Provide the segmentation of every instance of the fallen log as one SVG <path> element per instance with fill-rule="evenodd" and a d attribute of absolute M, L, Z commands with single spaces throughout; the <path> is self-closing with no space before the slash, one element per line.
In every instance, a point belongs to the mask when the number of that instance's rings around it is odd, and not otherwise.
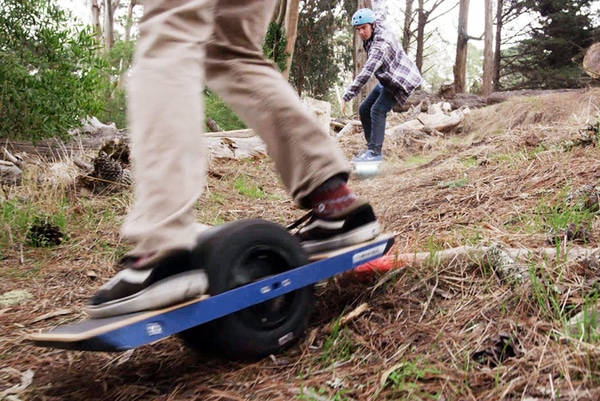
<path fill-rule="evenodd" d="M 206 136 L 206 142 L 211 156 L 217 158 L 242 159 L 257 157 L 264 157 L 267 153 L 265 144 L 260 137 L 256 135 L 245 137 L 244 136 L 234 137 L 227 135 L 227 132 L 223 132 L 221 136 Z"/>
<path fill-rule="evenodd" d="M 341 137 L 347 134 L 352 132 L 354 129 L 354 125 L 350 123 L 349 123 L 341 129 L 336 135 L 336 137 Z"/>
<path fill-rule="evenodd" d="M 354 132 L 356 127 L 358 127 L 362 125 L 360 121 L 356 120 L 352 120 L 347 122 L 343 129 L 338 132 L 335 136 L 337 137 L 341 137 L 347 134 L 352 133 Z"/>
<path fill-rule="evenodd" d="M 589 89 L 585 88 L 577 88 L 573 89 L 537 90 L 525 90 L 503 91 L 494 92 L 488 96 L 482 96 L 474 94 L 458 93 L 448 97 L 440 95 L 439 93 L 433 93 L 420 90 L 414 91 L 403 105 L 394 107 L 394 111 L 399 112 L 405 112 L 417 106 L 421 105 L 421 111 L 426 112 L 427 109 L 424 103 L 435 103 L 443 101 L 451 104 L 453 110 L 463 107 L 467 107 L 473 109 L 484 107 L 503 102 L 515 97 L 524 96 L 529 97 L 555 93 L 572 92 L 582 92 Z"/>
<path fill-rule="evenodd" d="M 436 252 L 425 252 L 409 254 L 390 254 L 360 266 L 355 270 L 359 272 L 377 271 L 381 272 L 401 269 L 408 266 L 420 269 L 433 265 L 438 266 L 449 266 L 464 264 L 471 264 L 491 267 L 501 280 L 509 283 L 516 282 L 525 282 L 529 280 L 529 273 L 528 269 L 529 263 L 533 258 L 558 261 L 562 263 L 569 262 L 576 262 L 590 266 L 598 266 L 600 262 L 600 248 L 571 248 L 566 252 L 552 248 L 525 249 L 521 248 L 505 248 L 498 246 L 463 246 Z"/>
<path fill-rule="evenodd" d="M 3 160 L 11 163 L 20 168 L 24 167 L 23 166 L 23 162 L 22 158 L 16 156 L 9 152 L 6 148 L 2 148 L 4 157 L 0 160 Z"/>
<path fill-rule="evenodd" d="M 0 160 L 0 185 L 9 185 L 18 186 L 22 184 L 23 176 L 23 171 L 19 167 L 12 163 L 6 161 Z"/>
<path fill-rule="evenodd" d="M 408 132 L 421 131 L 428 133 L 448 133 L 460 125 L 463 121 L 465 117 L 470 111 L 467 107 L 451 111 L 448 111 L 450 107 L 446 102 L 439 103 L 429 106 L 429 112 L 425 113 L 419 113 L 413 118 L 399 125 L 390 128 L 386 130 L 386 136 L 396 136 L 404 134 Z"/>
<path fill-rule="evenodd" d="M 69 142 L 64 142 L 57 138 L 50 139 L 34 143 L 27 141 L 6 141 L 4 145 L 7 152 L 14 154 L 27 154 L 37 156 L 46 160 L 56 162 L 70 158 L 80 158 L 91 150 L 98 150 L 111 141 L 117 140 L 127 143 L 129 138 L 125 132 L 102 129 L 92 133 L 75 132 L 73 137 Z M 250 129 L 227 131 L 208 133 L 204 134 L 206 145 L 212 157 L 241 159 L 251 157 L 266 155 L 266 147 L 263 141 Z"/>
<path fill-rule="evenodd" d="M 342 123 L 336 120 L 337 119 L 333 119 L 330 121 L 330 125 L 332 129 L 342 129 L 348 124 L 346 123 Z"/>
<path fill-rule="evenodd" d="M 225 131 L 217 132 L 205 133 L 204 136 L 210 138 L 220 138 L 224 137 L 233 138 L 248 138 L 256 136 L 255 130 L 249 129 L 242 129 L 240 130 Z"/>
<path fill-rule="evenodd" d="M 465 114 L 469 113 L 459 109 L 451 112 L 447 114 L 445 113 L 427 114 L 421 113 L 415 118 L 419 121 L 425 126 L 440 132 L 448 132 L 457 127 L 464 119 Z"/>
<path fill-rule="evenodd" d="M 210 132 L 222 132 L 223 130 L 218 124 L 218 123 L 211 118 L 209 117 L 207 117 L 207 119 L 206 123 L 207 127 Z"/>

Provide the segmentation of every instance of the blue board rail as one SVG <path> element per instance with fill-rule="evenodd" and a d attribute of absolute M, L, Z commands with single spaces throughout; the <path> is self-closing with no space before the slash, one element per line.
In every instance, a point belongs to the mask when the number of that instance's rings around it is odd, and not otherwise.
<path fill-rule="evenodd" d="M 200 325 L 313 284 L 350 270 L 383 256 L 393 244 L 393 236 L 380 236 L 374 240 L 361 245 L 325 255 L 320 259 L 288 271 L 264 278 L 243 286 L 212 296 L 207 296 L 163 309 L 130 314 L 100 319 L 92 319 L 72 324 L 61 326 L 49 331 L 30 335 L 29 339 L 37 346 L 78 350 L 118 352 L 127 350 L 163 339 L 169 336 Z"/>

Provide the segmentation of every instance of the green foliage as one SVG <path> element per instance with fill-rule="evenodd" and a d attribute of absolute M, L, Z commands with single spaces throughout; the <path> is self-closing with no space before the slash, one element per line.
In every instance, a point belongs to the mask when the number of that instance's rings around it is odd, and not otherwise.
<path fill-rule="evenodd" d="M 357 347 L 351 334 L 347 329 L 340 328 L 340 320 L 338 319 L 332 327 L 331 333 L 325 341 L 320 359 L 324 365 L 328 365 L 343 361 L 349 360 L 357 349 Z"/>
<path fill-rule="evenodd" d="M 51 243 L 46 236 L 47 233 L 46 228 L 55 229 L 58 231 L 64 231 L 67 221 L 65 205 L 64 199 L 52 198 L 51 210 L 46 209 L 47 205 L 43 205 L 39 202 L 33 202 L 29 199 L 21 200 L 7 200 L 0 202 L 0 247 L 5 248 L 9 248 L 16 243 L 24 243 L 31 246 L 49 246 Z M 42 230 L 32 231 L 31 229 L 36 226 L 44 228 Z"/>
<path fill-rule="evenodd" d="M 290 75 L 290 80 L 298 92 L 322 100 L 327 99 L 329 90 L 340 81 L 342 71 L 350 69 L 352 53 L 352 39 L 348 13 L 345 9 L 345 1 L 341 0 L 322 1 L 314 0 L 309 0 L 301 3 L 300 14 L 298 24 L 298 33 Z M 340 30 L 340 27 L 348 27 L 344 30 Z"/>
<path fill-rule="evenodd" d="M 390 373 L 384 385 L 390 386 L 396 399 L 429 399 L 434 400 L 439 399 L 439 394 L 431 394 L 424 390 L 420 382 L 421 380 L 425 380 L 428 375 L 433 375 L 441 373 L 437 368 L 428 366 L 424 363 L 419 361 L 407 361 L 393 366 L 397 368 Z"/>
<path fill-rule="evenodd" d="M 104 101 L 106 105 L 97 117 L 102 121 L 109 122 L 114 122 L 116 126 L 122 128 L 127 126 L 127 118 L 126 91 L 122 83 L 122 79 L 126 74 L 132 63 L 134 50 L 135 46 L 135 42 L 116 41 L 108 53 L 104 55 L 109 66 L 104 73 L 104 85 L 102 91 Z"/>
<path fill-rule="evenodd" d="M 0 205 L 0 248 L 8 248 L 18 238 L 25 235 L 26 229 L 31 220 L 29 216 L 32 214 L 32 210 L 26 209 L 17 201 L 3 201 Z"/>
<path fill-rule="evenodd" d="M 102 71 L 106 63 L 97 56 L 97 43 L 90 28 L 74 27 L 72 17 L 50 0 L 4 0 L 0 5 L 0 48 L 2 55 L 0 62 L 0 136 L 7 138 L 16 138 L 36 140 L 57 135 L 66 135 L 68 129 L 79 125 L 81 119 L 87 115 L 96 115 L 104 106 L 102 98 L 98 93 L 103 84 Z"/>
<path fill-rule="evenodd" d="M 102 121 L 115 123 L 116 127 L 122 128 L 127 127 L 127 117 L 126 92 L 123 87 L 115 85 L 109 85 L 105 91 L 105 99 L 106 105 L 103 110 L 100 111 L 97 118 Z"/>
<path fill-rule="evenodd" d="M 531 286 L 531 297 L 538 307 L 540 315 L 544 320 L 555 321 L 561 321 L 563 318 L 563 307 L 560 301 L 560 293 L 561 277 L 554 272 L 534 264 L 529 267 L 529 275 Z"/>
<path fill-rule="evenodd" d="M 500 86 L 504 89 L 514 89 L 531 88 L 550 89 L 576 87 L 581 86 L 581 78 L 585 77 L 580 66 L 586 50 L 598 37 L 599 33 L 598 28 L 594 26 L 594 20 L 590 10 L 592 0 L 559 0 L 550 2 L 546 0 L 529 0 L 519 3 L 523 11 L 532 13 L 538 16 L 539 24 L 530 27 L 529 37 L 523 40 L 515 47 L 503 52 L 502 57 L 503 62 Z"/>
<path fill-rule="evenodd" d="M 242 120 L 216 95 L 208 90 L 204 90 L 205 111 L 205 115 L 213 119 L 224 131 L 242 129 L 246 127 Z"/>
<path fill-rule="evenodd" d="M 443 188 L 459 188 L 466 187 L 469 183 L 469 179 L 467 178 L 460 178 L 452 181 L 444 182 L 438 184 L 438 187 Z"/>
<path fill-rule="evenodd" d="M 285 52 L 287 42 L 284 30 L 282 24 L 273 21 L 269 25 L 262 47 L 263 53 L 266 57 L 274 61 L 280 70 L 283 72 L 286 66 L 287 59 L 289 55 Z"/>
<path fill-rule="evenodd" d="M 467 48 L 467 63 L 466 74 L 468 93 L 481 94 L 482 88 L 482 83 L 481 78 L 483 74 L 483 69 L 482 65 L 483 61 L 483 50 L 476 47 L 472 44 L 468 43 Z"/>
<path fill-rule="evenodd" d="M 237 192 L 242 195 L 255 199 L 260 199 L 265 198 L 268 196 L 262 188 L 258 187 L 251 182 L 244 176 L 239 176 L 234 180 L 233 185 Z"/>
<path fill-rule="evenodd" d="M 429 155 L 412 155 L 406 159 L 406 164 L 411 165 L 423 165 L 432 161 L 434 157 Z"/>

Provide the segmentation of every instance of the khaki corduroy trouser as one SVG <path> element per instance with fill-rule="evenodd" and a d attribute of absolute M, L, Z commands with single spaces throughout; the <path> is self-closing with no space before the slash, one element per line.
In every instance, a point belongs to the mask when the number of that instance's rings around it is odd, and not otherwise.
<path fill-rule="evenodd" d="M 205 185 L 207 151 L 203 138 L 204 111 L 201 92 L 207 86 L 224 100 L 240 118 L 262 138 L 287 190 L 295 201 L 305 207 L 302 200 L 327 179 L 335 175 L 349 173 L 349 164 L 335 141 L 315 120 L 279 71 L 262 56 L 261 45 L 276 4 L 276 0 L 146 0 L 128 90 L 128 109 L 134 167 L 135 201 L 122 227 L 123 236 L 136 244 L 131 254 L 138 255 L 155 251 L 193 246 L 196 234 L 192 211 Z"/>

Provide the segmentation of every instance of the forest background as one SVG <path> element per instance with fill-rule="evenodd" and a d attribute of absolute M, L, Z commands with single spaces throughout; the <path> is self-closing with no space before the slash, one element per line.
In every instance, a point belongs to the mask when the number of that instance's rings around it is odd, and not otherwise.
<path fill-rule="evenodd" d="M 79 151 L 78 139 L 94 135 L 70 135 L 86 116 L 95 116 L 126 134 L 125 88 L 142 7 L 128 0 L 0 0 L 0 138 L 10 146 L 12 139 L 62 145 L 75 142 L 76 150 L 57 160 L 40 159 L 30 151 L 6 152 L 0 166 L 23 166 L 21 186 L 1 185 L 0 215 L 0 400 L 181 400 L 185 399 L 334 400 L 600 400 L 600 297 L 599 131 L 600 89 L 582 67 L 583 56 L 598 39 L 598 1 L 372 0 L 388 11 L 389 24 L 426 78 L 412 102 L 422 94 L 456 93 L 455 100 L 476 97 L 484 107 L 473 107 L 456 130 L 407 132 L 386 138 L 387 154 L 383 172 L 370 180 L 351 178 L 352 190 L 372 203 L 385 231 L 396 235 L 394 258 L 411 257 L 402 268 L 356 282 L 343 277 L 316 287 L 316 305 L 305 337 L 295 348 L 255 363 L 227 362 L 190 352 L 177 337 L 119 354 L 68 352 L 37 348 L 25 340 L 28 334 L 84 319 L 83 305 L 100 284 L 114 275 L 114 263 L 129 247 L 118 231 L 134 197 L 126 169 L 100 153 L 118 154 L 113 146 Z M 280 2 L 263 47 L 301 95 L 331 101 L 333 116 L 339 116 L 338 95 L 365 59 L 348 23 L 351 14 L 369 1 L 287 1 Z M 279 181 L 272 161 L 263 154 L 244 160 L 214 157 L 209 166 L 206 189 L 194 210 L 195 221 L 210 225 L 257 217 L 285 225 L 306 213 L 292 202 Z M 207 115 L 226 131 L 244 126 L 215 96 L 206 91 Z M 349 158 L 364 145 L 358 124 L 353 132 L 335 136 Z M 394 127 L 413 113 L 389 113 L 388 125 Z M 109 168 L 110 180 L 95 180 L 96 166 Z M 73 142 L 41 141 L 59 135 Z M 506 94 L 507 101 L 492 102 Z"/>
<path fill-rule="evenodd" d="M 387 24 L 397 35 L 407 53 L 415 60 L 425 79 L 422 90 L 435 93 L 443 86 L 452 86 L 453 92 L 489 95 L 493 91 L 570 88 L 595 85 L 581 66 L 586 51 L 600 36 L 599 0 L 475 0 L 416 0 L 394 1 L 337 0 L 317 1 L 281 0 L 263 44 L 264 53 L 274 60 L 300 95 L 331 101 L 336 114 L 340 92 L 360 67 L 361 51 L 349 23 L 350 16 L 358 7 L 378 6 L 388 12 Z M 138 0 L 89 0 L 85 2 L 69 0 L 4 0 L 0 5 L 0 138 L 35 140 L 65 135 L 87 116 L 95 116 L 105 123 L 114 123 L 120 128 L 126 128 L 126 105 L 124 83 L 131 61 L 137 33 L 136 27 L 143 9 Z M 207 116 L 224 130 L 243 128 L 243 123 L 217 98 L 206 90 Z"/>

